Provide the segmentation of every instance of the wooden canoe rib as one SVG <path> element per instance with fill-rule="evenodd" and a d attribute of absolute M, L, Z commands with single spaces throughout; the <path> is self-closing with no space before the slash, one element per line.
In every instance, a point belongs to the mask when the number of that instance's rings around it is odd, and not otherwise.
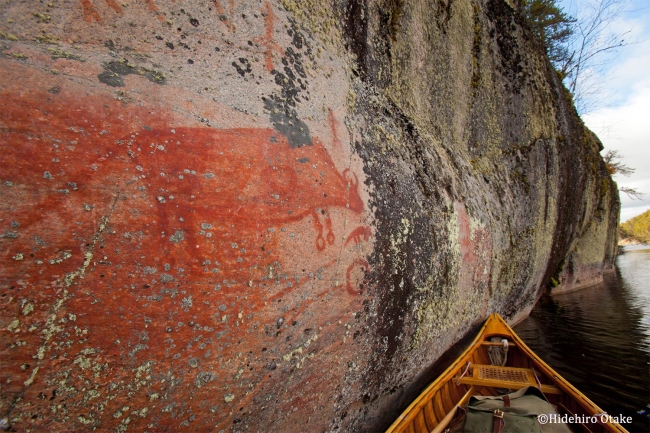
<path fill-rule="evenodd" d="M 388 429 L 387 433 L 411 432 L 416 433 L 442 433 L 454 417 L 457 407 L 466 403 L 471 395 L 498 395 L 497 388 L 518 389 L 527 386 L 535 386 L 541 388 L 550 403 L 556 406 L 561 414 L 588 417 L 604 414 L 602 410 L 546 364 L 533 352 L 522 341 L 499 315 L 495 313 L 490 316 L 473 342 L 457 360 L 437 379 L 422 392 Z M 490 341 L 494 337 L 500 337 L 508 340 L 508 358 L 507 365 L 502 367 L 491 365 L 488 352 L 489 347 L 503 345 Z M 628 432 L 618 423 L 591 423 L 584 425 L 570 425 L 571 430 L 589 432 Z"/>

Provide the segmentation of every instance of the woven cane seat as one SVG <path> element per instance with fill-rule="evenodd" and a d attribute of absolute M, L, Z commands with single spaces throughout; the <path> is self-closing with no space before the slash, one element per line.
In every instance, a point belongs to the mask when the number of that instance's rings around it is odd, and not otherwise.
<path fill-rule="evenodd" d="M 475 367 L 477 369 L 477 373 L 476 377 L 480 379 L 494 380 L 521 383 L 529 385 L 528 375 L 521 369 L 483 365 L 479 365 Z"/>
<path fill-rule="evenodd" d="M 535 374 L 532 369 L 509 367 L 487 365 L 473 364 L 470 368 L 472 373 L 461 377 L 456 377 L 457 384 L 474 385 L 497 388 L 514 389 L 520 389 L 527 386 L 539 387 Z M 552 385 L 542 384 L 540 389 L 545 393 L 559 394 L 561 391 L 556 386 Z"/>

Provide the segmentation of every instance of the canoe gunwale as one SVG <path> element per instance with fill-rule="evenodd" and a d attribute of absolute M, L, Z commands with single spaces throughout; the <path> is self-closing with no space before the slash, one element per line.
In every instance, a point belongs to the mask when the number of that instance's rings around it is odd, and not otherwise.
<path fill-rule="evenodd" d="M 572 385 L 558 374 L 531 350 L 526 345 L 497 313 L 493 313 L 486 321 L 475 338 L 465 351 L 405 409 L 385 433 L 397 433 L 403 431 L 402 428 L 410 424 L 420 411 L 446 383 L 454 379 L 454 376 L 461 374 L 467 363 L 481 346 L 483 342 L 492 337 L 501 336 L 512 340 L 520 351 L 531 360 L 535 368 L 552 380 L 558 388 L 583 408 L 585 412 L 595 416 L 605 412 L 592 402 Z M 601 423 L 601 425 L 613 432 L 627 433 L 621 425 L 614 423 Z M 471 388 L 466 385 L 458 385 L 466 388 L 460 392 L 464 394 Z"/>

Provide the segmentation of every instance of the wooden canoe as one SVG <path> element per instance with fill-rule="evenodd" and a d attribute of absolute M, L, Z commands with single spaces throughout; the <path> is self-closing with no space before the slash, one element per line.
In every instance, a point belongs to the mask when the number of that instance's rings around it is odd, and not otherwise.
<path fill-rule="evenodd" d="M 540 387 L 549 401 L 558 408 L 559 414 L 582 418 L 596 416 L 598 422 L 576 423 L 567 425 L 575 432 L 627 432 L 619 423 L 601 422 L 603 411 L 532 352 L 497 313 L 490 316 L 473 342 L 456 361 L 417 398 L 397 419 L 388 429 L 386 433 L 422 433 L 443 432 L 455 415 L 457 407 L 466 403 L 471 395 L 499 395 L 496 388 L 519 389 L 526 386 Z M 508 340 L 508 352 L 506 366 L 496 367 L 491 365 L 488 349 L 495 346 L 502 346 L 503 343 L 493 342 L 493 336 Z"/>

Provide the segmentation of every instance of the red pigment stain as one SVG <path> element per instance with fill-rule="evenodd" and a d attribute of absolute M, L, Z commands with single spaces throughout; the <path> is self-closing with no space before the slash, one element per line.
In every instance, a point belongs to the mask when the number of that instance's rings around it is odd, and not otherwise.
<path fill-rule="evenodd" d="M 123 12 L 121 8 L 117 3 L 115 0 L 106 0 L 106 3 L 116 12 L 120 14 L 123 14 Z"/>
<path fill-rule="evenodd" d="M 99 23 L 103 22 L 100 15 L 96 10 L 91 0 L 81 0 L 82 9 L 84 16 L 84 20 L 87 22 L 92 22 L 94 18 L 94 20 Z M 116 0 L 105 0 L 106 4 L 116 12 L 121 15 L 123 15 L 123 9 L 119 5 Z M 155 12 L 159 20 L 163 21 L 163 18 L 155 4 L 154 0 L 145 0 L 148 6 L 150 11 Z"/>
<path fill-rule="evenodd" d="M 219 20 L 225 25 L 229 32 L 232 31 L 232 24 L 231 20 L 227 18 L 226 12 L 219 0 L 212 0 L 214 4 L 219 17 Z M 234 2 L 231 2 L 231 18 L 234 7 Z"/>
<path fill-rule="evenodd" d="M 268 72 L 274 71 L 273 58 L 274 51 L 284 57 L 284 49 L 274 41 L 274 24 L 277 17 L 274 13 L 271 4 L 267 1 L 265 1 L 261 12 L 264 17 L 265 23 L 265 33 L 254 41 L 261 44 L 265 49 L 265 66 Z"/>
<path fill-rule="evenodd" d="M 87 22 L 91 22 L 93 19 L 98 22 L 101 22 L 101 18 L 95 9 L 90 0 L 81 0 L 81 3 L 84 16 L 84 20 Z"/>
<path fill-rule="evenodd" d="M 355 288 L 353 281 L 358 281 L 358 278 L 353 278 L 352 275 L 353 272 L 358 269 L 363 271 L 364 275 L 370 270 L 370 265 L 366 260 L 361 258 L 356 258 L 348 267 L 346 274 L 346 281 L 347 289 L 349 293 L 354 295 L 362 293 L 363 288 L 359 289 Z"/>
<path fill-rule="evenodd" d="M 309 242 L 294 247 L 316 263 L 335 239 L 330 211 L 336 207 L 359 215 L 364 211 L 356 176 L 347 170 L 339 173 L 323 144 L 316 138 L 311 145 L 291 149 L 286 138 L 273 129 L 249 128 L 223 130 L 197 127 L 170 127 L 168 117 L 157 107 L 124 107 L 113 99 L 33 92 L 28 98 L 6 93 L 0 96 L 8 109 L 0 113 L 3 193 L 0 252 L 6 265 L 0 271 L 2 294 L 26 300 L 0 305 L 0 315 L 8 322 L 20 316 L 20 323 L 2 338 L 13 343 L 1 349 L 0 372 L 4 395 L 24 395 L 23 403 L 49 423 L 50 431 L 64 431 L 81 419 L 112 430 L 123 423 L 122 408 L 127 405 L 138 411 L 147 408 L 149 415 L 130 415 L 131 428 L 143 429 L 154 419 L 157 430 L 174 429 L 191 416 L 193 428 L 207 428 L 227 420 L 242 403 L 262 405 L 262 393 L 245 394 L 257 385 L 283 390 L 284 374 L 307 362 L 296 344 L 311 344 L 309 351 L 335 344 L 336 337 L 312 340 L 317 325 L 334 320 L 360 292 L 352 286 L 369 268 L 367 261 L 357 258 L 348 266 L 343 300 L 335 307 L 310 315 L 302 313 L 334 289 L 318 275 L 337 264 L 329 258 L 297 275 L 289 274 L 294 246 L 282 244 L 282 226 L 312 220 L 300 235 Z M 345 242 L 367 240 L 371 230 L 359 226 Z M 65 402 L 68 412 L 53 415 L 50 406 Z M 28 303 L 34 308 L 24 315 Z"/>
<path fill-rule="evenodd" d="M 328 112 L 328 122 L 332 133 L 333 139 L 333 146 L 335 150 L 340 150 L 342 146 L 337 132 L 338 126 L 338 122 L 334 115 L 333 110 L 329 109 Z"/>
<path fill-rule="evenodd" d="M 461 262 L 459 285 L 464 290 L 480 292 L 489 294 L 489 284 L 491 264 L 491 256 L 492 246 L 489 232 L 485 228 L 479 227 L 472 230 L 470 224 L 470 220 L 465 208 L 461 203 L 455 203 L 454 206 L 458 215 Z M 488 299 L 485 297 L 483 309 L 486 311 Z"/>
<path fill-rule="evenodd" d="M 354 244 L 359 244 L 363 240 L 367 242 L 372 235 L 371 228 L 366 226 L 360 226 L 353 230 L 350 234 L 346 240 L 345 245 L 347 246 L 350 242 L 354 242 Z"/>

